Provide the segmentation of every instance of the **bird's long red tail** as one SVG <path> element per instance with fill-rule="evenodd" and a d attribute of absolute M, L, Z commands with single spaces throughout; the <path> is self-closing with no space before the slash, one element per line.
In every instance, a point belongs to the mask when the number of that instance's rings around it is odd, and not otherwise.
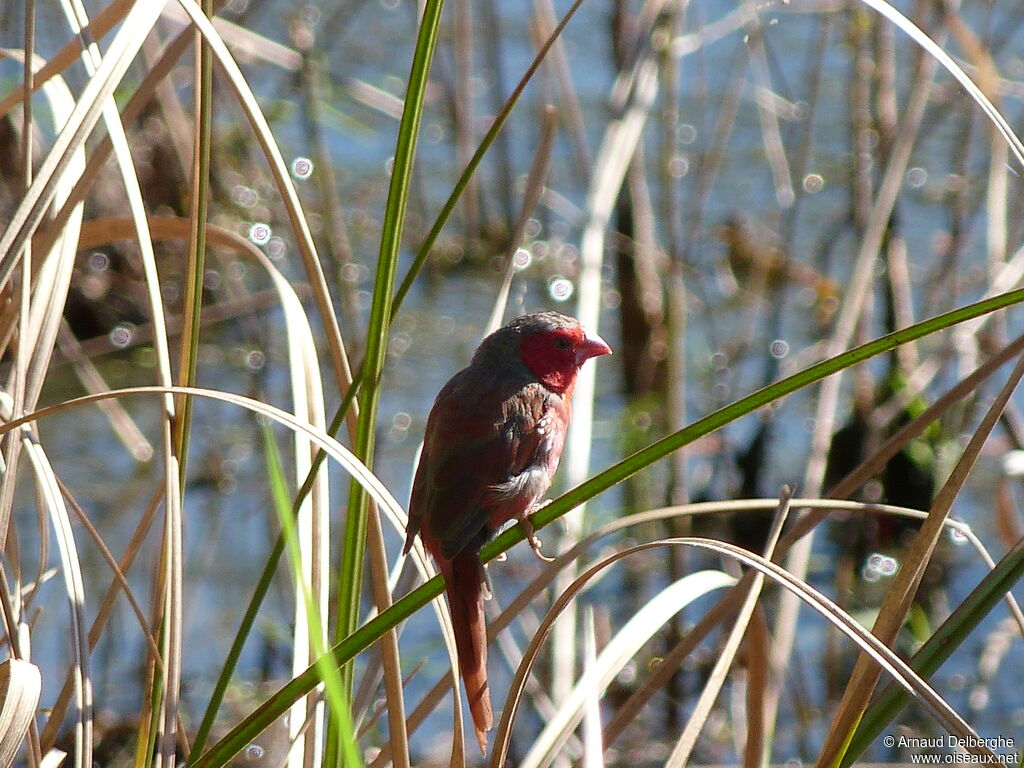
<path fill-rule="evenodd" d="M 483 570 L 477 553 L 470 551 L 462 551 L 449 561 L 441 560 L 439 564 L 445 578 L 449 604 L 456 642 L 460 671 L 464 682 L 477 737 L 482 753 L 486 755 L 487 739 L 486 732 L 492 727 L 493 719 L 487 676 L 487 650 L 486 627 L 483 606 Z"/>

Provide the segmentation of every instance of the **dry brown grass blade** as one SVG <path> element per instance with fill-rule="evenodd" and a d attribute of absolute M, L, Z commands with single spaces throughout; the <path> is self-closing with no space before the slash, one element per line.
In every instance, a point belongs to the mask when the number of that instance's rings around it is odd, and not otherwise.
<path fill-rule="evenodd" d="M 69 218 L 67 230 L 45 250 L 30 247 L 28 240 L 21 255 L 25 265 L 20 274 L 19 290 L 10 292 L 14 302 L 13 313 L 8 315 L 13 324 L 3 332 L 6 343 L 14 329 L 13 319 L 16 315 L 19 341 L 5 390 L 14 396 L 4 407 L 18 413 L 33 407 L 49 352 L 42 343 L 40 329 L 44 321 L 53 322 L 62 307 L 59 272 L 69 273 L 82 211 L 78 210 Z M 6 541 L 9 533 L 8 520 L 14 493 L 21 442 L 13 434 L 6 442 L 4 453 L 7 469 L 0 484 L 0 540 Z M 56 78 L 45 84 L 43 92 L 49 104 L 54 125 L 59 126 L 69 118 L 75 107 L 73 96 L 62 78 Z M 66 171 L 54 184 L 55 200 L 62 200 L 67 196 L 75 178 L 83 165 L 84 151 L 80 148 L 71 154 Z M 7 50 L 3 55 L 25 60 L 24 52 Z M 32 176 L 27 165 L 24 170 L 26 186 L 31 189 Z M 41 59 L 33 57 L 33 67 L 41 66 Z M 43 264 L 34 275 L 33 262 Z M 30 149 L 30 142 L 25 142 L 24 151 Z M 27 278 L 31 275 L 35 278 L 32 284 Z"/>
<path fill-rule="evenodd" d="M 957 402 L 976 390 L 984 381 L 1009 360 L 1024 351 L 1024 334 L 1005 346 L 974 371 L 955 385 L 889 438 L 869 457 L 827 492 L 829 498 L 842 498 L 851 494 L 877 473 L 895 455 L 914 438 L 922 434 L 927 426 L 943 415 Z M 827 516 L 812 510 L 796 521 L 780 542 L 780 550 L 786 552 Z"/>
<path fill-rule="evenodd" d="M 36 484 L 54 527 L 71 617 L 71 644 L 74 690 L 77 707 L 74 732 L 75 754 L 75 765 L 81 768 L 91 768 L 93 755 L 93 698 L 87 637 L 85 629 L 85 586 L 70 518 L 52 468 L 41 445 L 31 435 L 25 434 L 24 447 L 35 476 Z"/>
<path fill-rule="evenodd" d="M 769 741 L 765 727 L 764 716 L 764 705 L 768 686 L 769 664 L 768 653 L 771 641 L 766 615 L 763 607 L 759 607 L 754 613 L 744 639 L 744 660 L 747 672 L 746 685 L 746 709 L 744 742 L 742 751 L 744 768 L 757 768 L 763 764 L 762 756 L 769 753 Z"/>
<path fill-rule="evenodd" d="M 749 499 L 719 502 L 706 502 L 662 508 L 640 513 L 608 523 L 587 535 L 557 557 L 505 607 L 502 613 L 488 622 L 488 639 L 492 640 L 520 617 L 527 606 L 549 587 L 557 574 L 569 560 L 580 558 L 601 540 L 629 528 L 687 515 L 718 515 L 723 513 L 775 509 L 778 505 L 778 499 Z M 604 731 L 605 746 L 611 745 L 635 719 L 646 702 L 660 690 L 702 639 L 723 621 L 736 613 L 753 573 L 748 572 L 727 596 L 714 605 L 663 659 L 661 663 L 614 714 Z M 892 514 L 923 520 L 927 513 L 913 509 L 843 500 L 797 498 L 791 501 L 792 508 L 809 510 L 804 517 L 821 513 L 818 522 L 825 518 L 829 510 L 878 514 Z M 407 727 L 409 733 L 414 733 L 435 710 L 444 694 L 451 690 L 453 677 L 449 670 L 420 701 L 409 715 Z M 990 569 L 995 564 L 978 538 L 965 524 L 947 519 L 946 525 L 966 538 Z M 368 768 L 382 768 L 390 761 L 390 746 L 385 744 Z"/>
<path fill-rule="evenodd" d="M 66 44 L 37 71 L 33 80 L 32 89 L 34 93 L 49 81 L 73 64 L 82 51 L 81 40 L 76 36 Z M 103 37 L 125 17 L 134 0 L 112 0 L 94 19 L 88 30 L 92 38 L 98 40 Z M 0 101 L 0 116 L 4 116 L 18 104 L 22 102 L 24 94 L 21 90 L 15 89 Z"/>
<path fill-rule="evenodd" d="M 540 138 L 526 182 L 520 214 L 514 225 L 510 238 L 506 261 L 505 274 L 486 327 L 485 336 L 498 329 L 504 316 L 508 297 L 514 275 L 524 265 L 517 263 L 516 255 L 521 246 L 524 231 L 544 188 L 550 164 L 550 159 L 557 128 L 557 111 L 550 104 L 544 107 L 540 128 Z"/>
<path fill-rule="evenodd" d="M 869 632 L 856 620 L 819 592 L 781 567 L 740 547 L 709 539 L 684 538 L 667 540 L 662 543 L 672 543 L 701 548 L 732 557 L 741 563 L 754 568 L 795 594 L 856 644 L 924 706 L 928 713 L 948 731 L 971 745 L 968 751 L 987 760 L 995 759 L 994 754 L 970 726 L 929 684 L 913 671 L 907 663 Z"/>
<path fill-rule="evenodd" d="M 55 478 L 63 498 L 71 507 L 79 523 L 86 531 L 113 573 L 113 585 L 123 591 L 126 599 L 142 631 L 145 643 L 149 646 L 151 653 L 160 666 L 159 650 L 155 639 L 149 630 L 148 623 L 122 568 L 108 548 L 100 533 L 93 525 L 87 514 L 74 498 L 67 487 L 59 478 Z M 93 636 L 95 629 L 95 624 L 89 633 L 89 651 L 93 650 L 95 646 Z"/>
<path fill-rule="evenodd" d="M 657 630 L 693 600 L 714 590 L 726 588 L 735 583 L 735 579 L 720 571 L 700 571 L 689 575 L 668 586 L 638 610 L 602 650 L 596 665 L 587 672 L 558 703 L 554 717 L 549 721 L 526 755 L 518 763 L 521 768 L 539 768 L 558 756 L 563 745 L 582 716 L 586 698 L 595 688 L 602 691 L 622 667 Z M 503 765 L 507 757 L 512 727 L 524 694 L 526 681 L 532 671 L 540 650 L 554 623 L 573 600 L 611 565 L 622 559 L 661 544 L 657 542 L 630 548 L 605 558 L 586 570 L 560 593 L 531 639 L 509 689 L 495 737 L 494 751 L 491 762 L 492 768 Z"/>
<path fill-rule="evenodd" d="M 930 560 L 951 508 L 1011 395 L 1024 375 L 1024 357 L 1021 357 L 969 442 L 955 468 L 937 495 L 929 513 L 913 541 L 879 611 L 872 632 L 882 642 L 891 647 L 905 621 L 921 578 Z M 882 672 L 868 657 L 861 655 L 858 659 L 817 762 L 818 768 L 833 765 L 846 739 L 862 715 Z"/>
<path fill-rule="evenodd" d="M 127 411 L 117 401 L 104 401 L 99 407 L 105 414 L 115 435 L 137 462 L 148 462 L 154 457 L 154 450 L 152 445 Z M 76 375 L 86 391 L 90 393 L 96 393 L 110 390 L 102 375 L 90 359 L 81 352 L 81 345 L 65 322 L 59 328 L 58 341 L 59 349 L 72 366 Z"/>
<path fill-rule="evenodd" d="M 118 572 L 124 574 L 130 571 L 156 516 L 159 505 L 163 497 L 162 487 L 152 497 L 138 523 L 122 558 L 118 565 Z M 73 681 L 69 672 L 59 694 L 51 707 L 50 715 L 47 720 L 40 737 L 41 747 L 43 751 L 48 753 L 52 750 L 71 698 Z M 97 615 L 90 629 L 88 638 L 90 651 L 95 649 L 112 614 L 121 585 L 120 581 L 115 577 L 103 598 Z M 162 665 L 159 654 L 154 654 L 154 658 Z"/>
<path fill-rule="evenodd" d="M 875 199 L 873 203 L 842 302 L 833 335 L 827 340 L 825 354 L 829 357 L 839 354 L 849 346 L 871 284 L 872 274 L 904 177 L 924 113 L 937 65 L 930 57 L 923 57 L 918 71 Z M 843 376 L 840 372 L 823 380 L 818 391 L 810 458 L 802 486 L 811 496 L 820 493 L 825 471 L 825 460 L 834 430 Z M 771 687 L 767 708 L 769 730 L 773 730 L 781 693 L 781 685 L 794 643 L 800 602 L 788 591 L 781 596 L 774 634 Z M 787 556 L 788 570 L 799 576 L 806 575 L 814 536 L 808 535 L 794 543 Z"/>
<path fill-rule="evenodd" d="M 135 3 L 119 29 L 94 77 L 90 78 L 67 122 L 55 139 L 50 152 L 44 160 L 32 185 L 14 213 L 10 224 L 0 238 L 0 287 L 7 284 L 28 239 L 34 234 L 56 193 L 56 189 L 74 153 L 80 149 L 98 120 L 106 99 L 113 93 L 159 14 L 163 1 Z"/>
<path fill-rule="evenodd" d="M 0 664 L 0 768 L 8 768 L 14 761 L 35 714 L 41 691 L 41 675 L 38 667 L 26 661 L 10 658 Z"/>
<path fill-rule="evenodd" d="M 753 579 L 746 593 L 737 618 L 719 654 L 689 718 L 666 763 L 667 768 L 681 768 L 686 765 L 716 701 L 742 642 L 747 635 L 750 620 L 754 612 L 764 584 L 764 577 L 758 573 Z M 765 558 L 771 560 L 789 512 L 792 493 L 788 487 L 784 487 L 781 492 L 777 510 L 768 536 L 764 554 Z"/>
<path fill-rule="evenodd" d="M 276 185 L 288 214 L 293 233 L 304 263 L 325 334 L 339 393 L 345 393 L 353 380 L 341 333 L 333 308 L 324 273 L 309 226 L 304 214 L 291 176 L 272 131 L 247 81 L 218 33 L 193 0 L 181 0 L 184 8 L 211 48 L 252 128 L 266 158 Z"/>

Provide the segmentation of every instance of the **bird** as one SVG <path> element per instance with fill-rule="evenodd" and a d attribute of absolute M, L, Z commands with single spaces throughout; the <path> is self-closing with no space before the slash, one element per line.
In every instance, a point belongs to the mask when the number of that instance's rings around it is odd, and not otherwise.
<path fill-rule="evenodd" d="M 579 369 L 588 359 L 612 353 L 610 347 L 599 335 L 588 333 L 576 319 L 550 310 L 521 316 L 486 337 L 477 348 L 469 365 L 454 375 L 439 391 L 427 420 L 422 451 L 412 486 L 404 554 L 408 554 L 418 535 L 443 574 L 456 643 L 459 666 L 481 752 L 486 756 L 487 734 L 493 723 L 487 675 L 487 645 L 483 601 L 491 595 L 479 553 L 482 546 L 510 520 L 518 521 L 536 555 L 545 560 L 527 515 L 538 509 L 557 469 L 571 414 L 570 401 Z"/>

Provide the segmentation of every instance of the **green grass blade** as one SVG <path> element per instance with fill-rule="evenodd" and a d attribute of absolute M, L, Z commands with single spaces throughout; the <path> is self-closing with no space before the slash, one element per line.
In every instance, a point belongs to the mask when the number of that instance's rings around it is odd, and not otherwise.
<path fill-rule="evenodd" d="M 308 632 L 317 660 L 315 666 L 325 689 L 325 695 L 333 723 L 340 736 L 342 757 L 346 766 L 358 768 L 363 765 L 359 749 L 349 701 L 337 666 L 332 664 L 323 642 L 323 625 L 308 583 L 302 570 L 302 559 L 295 517 L 292 513 L 291 495 L 284 477 L 274 436 L 269 424 L 264 422 L 262 431 L 265 457 L 271 494 L 286 546 L 293 577 L 301 590 L 309 626 Z"/>
<path fill-rule="evenodd" d="M 543 62 L 551 48 L 584 0 L 576 0 L 537 53 L 530 65 L 502 108 L 495 116 L 476 151 L 470 159 L 418 251 L 394 298 L 395 311 L 400 307 L 431 252 L 436 241 L 480 164 L 496 140 L 521 95 Z M 352 386 L 357 386 L 360 380 L 356 377 Z"/>
<path fill-rule="evenodd" d="M 216 681 L 207 707 L 196 733 L 185 768 L 190 768 L 195 765 L 205 746 L 214 724 L 219 710 L 245 644 L 251 632 L 263 600 L 270 588 L 285 548 L 284 536 L 279 535 L 261 574 L 226 657 L 221 672 Z M 293 506 L 293 516 L 299 504 Z"/>
<path fill-rule="evenodd" d="M 982 620 L 991 610 L 1024 575 L 1024 540 L 1022 540 L 984 577 L 978 585 L 916 653 L 910 661 L 911 668 L 925 679 L 929 678 L 975 629 Z M 879 698 L 865 713 L 850 742 L 840 766 L 851 766 L 871 745 L 887 725 L 891 724 L 909 700 L 908 692 L 897 686 L 892 686 L 884 691 Z"/>
<path fill-rule="evenodd" d="M 428 0 L 424 7 L 412 63 L 390 180 L 363 363 L 364 380 L 373 384 L 363 384 L 358 397 L 360 412 L 353 453 L 368 467 L 372 467 L 377 415 L 380 391 L 377 385 L 385 362 L 392 310 L 394 286 L 407 208 L 410 183 L 430 66 L 438 38 L 443 0 Z M 350 487 L 339 579 L 336 634 L 339 639 L 350 635 L 358 624 L 367 529 L 366 519 L 368 498 L 359 484 L 353 481 Z M 326 764 L 341 766 L 338 730 L 330 726 L 328 730 Z M 346 693 L 351 697 L 353 677 L 352 666 L 346 666 L 341 673 Z"/>
<path fill-rule="evenodd" d="M 390 323 L 393 321 L 432 251 L 437 239 L 454 211 L 470 180 L 493 145 L 524 90 L 544 60 L 548 52 L 584 0 L 576 0 L 545 42 L 502 108 L 494 118 L 476 151 L 461 174 L 448 198 L 438 214 L 430 230 L 418 249 L 413 261 L 396 291 L 391 308 Z M 361 362 L 353 375 L 352 383 L 334 414 L 327 430 L 332 436 L 336 435 L 350 406 L 357 396 L 364 379 L 365 366 Z M 311 482 L 325 457 L 324 452 L 318 452 L 305 483 L 300 491 L 296 506 L 304 499 L 311 486 Z"/>
<path fill-rule="evenodd" d="M 443 593 L 443 579 L 436 577 L 394 603 L 391 608 L 368 621 L 330 651 L 324 659 L 320 659 L 280 689 L 194 763 L 196 768 L 223 768 L 260 733 L 288 711 L 290 706 L 319 683 L 321 679 L 316 665 L 324 661 L 339 667 L 347 663 L 368 647 L 385 632 L 413 614 L 429 601 Z"/>
<path fill-rule="evenodd" d="M 773 401 L 790 394 L 831 374 L 892 350 L 903 344 L 937 332 L 965 321 L 1024 301 L 1024 289 L 1019 289 L 959 308 L 884 336 L 817 364 L 755 392 L 642 449 L 551 502 L 532 517 L 535 528 L 549 524 L 581 502 L 586 501 L 695 440 Z M 319 682 L 315 664 L 284 686 L 194 763 L 197 768 L 220 768 L 287 710 L 291 704 Z M 331 652 L 335 664 L 345 664 L 385 632 L 396 626 L 443 591 L 443 579 L 436 577 L 394 603 L 391 608 L 377 615 L 335 645 Z M 516 526 L 505 531 L 482 549 L 481 558 L 486 563 L 523 539 L 522 527 Z"/>

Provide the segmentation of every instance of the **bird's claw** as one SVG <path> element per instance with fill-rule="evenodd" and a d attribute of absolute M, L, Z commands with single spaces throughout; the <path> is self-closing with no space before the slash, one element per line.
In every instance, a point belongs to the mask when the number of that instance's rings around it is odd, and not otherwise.
<path fill-rule="evenodd" d="M 542 543 L 540 539 L 535 536 L 531 536 L 528 540 L 535 556 L 541 561 L 545 563 L 549 563 L 553 562 L 555 558 L 547 556 L 541 551 L 541 547 Z"/>
<path fill-rule="evenodd" d="M 544 563 L 551 563 L 555 559 L 544 555 L 541 551 L 541 543 L 540 539 L 536 537 L 534 528 L 526 514 L 519 521 L 521 526 L 535 556 Z"/>

